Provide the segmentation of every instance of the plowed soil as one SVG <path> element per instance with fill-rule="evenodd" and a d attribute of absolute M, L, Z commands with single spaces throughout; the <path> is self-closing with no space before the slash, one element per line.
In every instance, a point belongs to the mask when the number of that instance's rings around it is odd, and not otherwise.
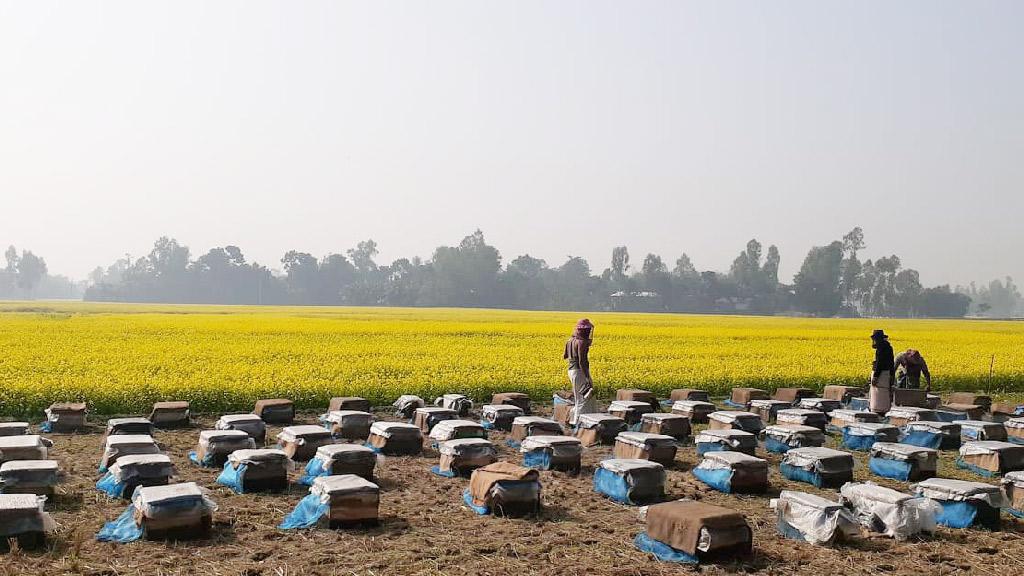
<path fill-rule="evenodd" d="M 779 456 L 758 451 L 771 462 L 771 492 L 762 496 L 736 496 L 716 492 L 697 481 L 688 471 L 698 460 L 692 445 L 680 449 L 675 467 L 668 472 L 667 497 L 697 499 L 742 511 L 754 531 L 753 555 L 695 568 L 658 562 L 633 547 L 632 540 L 643 527 L 636 508 L 616 504 L 594 493 L 592 485 L 593 466 L 611 455 L 611 447 L 587 448 L 581 475 L 542 472 L 544 511 L 537 517 L 510 519 L 476 515 L 463 504 L 461 495 L 469 480 L 440 478 L 428 472 L 439 456 L 428 448 L 421 457 L 385 457 L 378 465 L 377 479 L 382 488 L 379 527 L 369 528 L 284 531 L 275 527 L 308 491 L 299 484 L 280 494 L 237 494 L 214 483 L 219 470 L 195 467 L 186 459 L 202 427 L 212 427 L 215 416 L 203 416 L 191 429 L 157 432 L 157 439 L 176 463 L 179 481 L 194 481 L 207 488 L 219 506 L 210 539 L 189 541 L 143 541 L 125 545 L 96 542 L 94 536 L 104 522 L 115 519 L 127 505 L 95 490 L 96 468 L 102 449 L 102 427 L 76 435 L 52 434 L 53 454 L 68 476 L 48 508 L 60 526 L 45 550 L 17 550 L 0 556 L 0 575 L 45 574 L 128 575 L 195 574 L 203 575 L 472 574 L 664 574 L 684 572 L 770 574 L 1011 574 L 1024 570 L 1024 524 L 1007 516 L 1002 531 L 940 529 L 934 537 L 906 542 L 865 535 L 851 543 L 827 549 L 779 537 L 768 500 L 784 489 L 811 492 L 837 500 L 837 492 L 786 480 L 778 472 Z M 869 480 L 907 491 L 908 484 L 876 478 L 867 469 L 866 454 L 857 453 L 856 481 Z M 979 480 L 955 468 L 952 452 L 946 452 L 940 465 L 940 476 Z M 491 437 L 505 460 L 519 462 L 519 453 L 505 446 L 506 434 L 494 431 Z M 297 423 L 316 423 L 315 414 L 301 414 Z M 272 439 L 280 428 L 272 427 L 267 436 Z M 381 411 L 377 418 L 395 419 Z"/>

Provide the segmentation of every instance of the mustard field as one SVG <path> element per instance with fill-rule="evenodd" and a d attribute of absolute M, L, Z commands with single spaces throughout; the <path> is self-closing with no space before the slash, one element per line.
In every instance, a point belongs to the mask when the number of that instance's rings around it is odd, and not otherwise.
<path fill-rule="evenodd" d="M 156 399 L 188 399 L 199 413 L 249 409 L 259 397 L 289 397 L 301 408 L 323 408 L 332 395 L 358 395 L 381 405 L 406 392 L 430 399 L 445 392 L 460 392 L 481 400 L 496 391 L 524 391 L 541 400 L 568 386 L 562 354 L 563 343 L 581 314 L 492 310 L 353 308 L 246 307 L 0 302 L 0 415 L 37 414 L 54 400 L 87 400 L 95 413 L 144 413 Z M 959 320 L 857 320 L 602 313 L 590 313 L 596 327 L 591 357 L 595 385 L 604 398 L 623 387 L 639 387 L 663 393 L 678 387 L 696 387 L 723 394 L 732 386 L 776 387 L 866 383 L 873 355 L 868 336 L 873 327 L 886 329 L 897 352 L 910 346 L 922 350 L 940 389 L 984 390 L 997 395 L 1024 391 L 1024 323 Z"/>

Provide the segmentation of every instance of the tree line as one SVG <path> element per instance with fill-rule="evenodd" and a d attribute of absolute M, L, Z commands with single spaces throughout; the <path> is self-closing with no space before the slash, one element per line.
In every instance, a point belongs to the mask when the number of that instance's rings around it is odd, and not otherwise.
<path fill-rule="evenodd" d="M 856 228 L 837 241 L 811 248 L 790 285 L 779 280 L 780 250 L 751 239 L 725 272 L 699 271 L 685 253 L 669 264 L 656 254 L 647 254 L 636 266 L 625 246 L 613 248 L 608 268 L 597 274 L 585 259 L 573 255 L 557 266 L 525 253 L 504 264 L 499 251 L 487 243 L 481 230 L 466 236 L 458 245 L 437 247 L 429 260 L 401 258 L 388 265 L 377 263 L 378 246 L 369 239 L 344 252 L 319 257 L 292 249 L 281 258 L 279 271 L 247 260 L 238 246 L 217 247 L 194 259 L 189 248 L 166 236 L 157 240 L 149 254 L 137 259 L 123 258 L 104 268 L 97 268 L 90 276 L 85 300 L 102 301 L 249 304 L 420 306 L 482 307 L 551 310 L 592 310 L 772 314 L 801 314 L 817 316 L 961 317 L 968 314 L 1009 316 L 1021 313 L 1022 297 L 1010 278 L 980 287 L 922 286 L 917 270 L 905 268 L 897 255 L 861 260 L 865 247 L 863 230 Z"/>

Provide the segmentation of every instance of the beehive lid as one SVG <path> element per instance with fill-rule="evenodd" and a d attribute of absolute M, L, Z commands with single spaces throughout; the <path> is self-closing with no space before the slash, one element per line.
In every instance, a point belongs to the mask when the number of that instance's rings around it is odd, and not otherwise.
<path fill-rule="evenodd" d="M 148 418 L 136 417 L 127 417 L 125 418 L 117 418 L 109 419 L 107 422 L 108 429 L 118 426 L 137 424 L 138 425 L 147 425 L 152 426 L 152 422 Z"/>
<path fill-rule="evenodd" d="M 62 403 L 54 403 L 47 409 L 54 413 L 74 413 L 85 412 L 87 409 L 87 404 L 83 402 L 66 402 Z"/>
<path fill-rule="evenodd" d="M 1024 488 L 1024 471 L 1012 471 L 1004 474 L 1002 480 L 1002 484 L 1012 484 L 1016 487 L 1020 487 Z"/>
<path fill-rule="evenodd" d="M 332 496 L 364 492 L 379 492 L 379 486 L 360 476 L 351 474 L 344 475 L 322 476 L 315 479 L 309 493 L 325 496 Z"/>
<path fill-rule="evenodd" d="M 0 515 L 9 516 L 20 516 L 26 514 L 34 514 L 40 511 L 39 497 L 33 494 L 0 494 Z"/>
<path fill-rule="evenodd" d="M 27 430 L 29 428 L 29 424 L 26 422 L 0 422 L 0 429 L 23 429 Z"/>
<path fill-rule="evenodd" d="M 891 409 L 886 415 L 887 418 L 895 418 L 914 419 L 932 421 L 936 420 L 935 411 L 930 409 L 917 407 L 899 406 Z"/>
<path fill-rule="evenodd" d="M 154 403 L 153 408 L 154 411 L 176 411 L 187 410 L 191 407 L 188 401 L 162 401 Z"/>
<path fill-rule="evenodd" d="M 262 419 L 256 414 L 247 413 L 245 414 L 233 414 L 223 415 L 219 418 L 220 422 L 227 424 L 250 423 L 262 423 Z"/>
<path fill-rule="evenodd" d="M 983 429 L 990 429 L 1003 427 L 1003 424 L 977 420 L 962 420 L 954 422 L 962 428 L 966 427 L 985 430 Z"/>
<path fill-rule="evenodd" d="M 858 422 L 852 423 L 845 427 L 849 434 L 857 436 L 872 436 L 883 432 L 898 433 L 898 428 L 892 425 L 884 423 Z"/>
<path fill-rule="evenodd" d="M 851 483 L 846 484 L 839 489 L 843 497 L 856 501 L 859 500 L 866 500 L 891 504 L 900 504 L 916 497 L 914 496 L 869 482 L 861 483 Z"/>
<path fill-rule="evenodd" d="M 530 436 L 524 439 L 521 444 L 521 451 L 526 452 L 532 450 L 560 446 L 567 446 L 569 445 L 582 446 L 581 442 L 578 438 L 571 436 L 539 435 L 535 436 Z"/>
<path fill-rule="evenodd" d="M 325 419 L 329 422 L 336 423 L 341 423 L 346 419 L 360 420 L 373 418 L 373 416 L 370 412 L 351 410 L 336 410 L 328 413 Z"/>
<path fill-rule="evenodd" d="M 722 440 L 733 441 L 741 441 L 748 440 L 756 442 L 756 436 L 749 432 L 733 429 L 708 429 L 699 433 L 695 440 L 696 443 L 711 442 L 717 442 Z"/>
<path fill-rule="evenodd" d="M 717 451 L 713 452 L 708 452 L 703 455 L 704 460 L 721 466 L 733 468 L 738 467 L 743 468 L 762 469 L 767 469 L 768 463 L 766 460 L 740 452 L 732 451 Z"/>
<path fill-rule="evenodd" d="M 359 453 L 374 454 L 372 449 L 362 444 L 330 444 L 318 447 L 316 454 L 317 458 L 323 460 L 332 460 L 344 455 L 349 455 Z"/>
<path fill-rule="evenodd" d="M 701 408 L 714 410 L 715 406 L 713 403 L 697 400 L 680 400 L 673 403 L 672 408 L 673 410 L 690 411 Z"/>
<path fill-rule="evenodd" d="M 170 457 L 164 454 L 146 454 L 144 455 L 130 455 L 121 457 L 110 467 L 111 473 L 116 469 L 123 469 L 132 466 L 151 465 L 172 464 Z"/>
<path fill-rule="evenodd" d="M 929 421 L 919 420 L 908 423 L 907 430 L 922 430 L 937 433 L 958 435 L 960 428 L 959 422 L 951 422 Z"/>
<path fill-rule="evenodd" d="M 280 440 L 286 442 L 293 442 L 299 439 L 308 438 L 321 438 L 330 436 L 331 432 L 322 426 L 314 425 L 300 425 L 296 426 L 284 427 L 277 437 Z"/>
<path fill-rule="evenodd" d="M 916 486 L 919 492 L 928 498 L 944 500 L 987 499 L 1000 494 L 1000 487 L 980 482 L 941 478 L 931 478 L 919 482 Z"/>
<path fill-rule="evenodd" d="M 412 424 L 401 422 L 374 422 L 371 426 L 370 433 L 387 438 L 393 435 L 421 435 L 420 429 L 416 426 Z"/>
<path fill-rule="evenodd" d="M 19 460 L 6 462 L 0 465 L 0 473 L 19 471 L 57 471 L 59 468 L 59 462 L 52 460 Z"/>
<path fill-rule="evenodd" d="M 423 399 L 418 396 L 414 395 L 401 395 L 393 404 L 394 407 L 400 407 L 405 406 L 411 404 L 424 404 Z"/>
<path fill-rule="evenodd" d="M 288 461 L 288 456 L 284 451 L 277 449 L 244 449 L 237 450 L 228 455 L 228 460 L 234 463 Z"/>
<path fill-rule="evenodd" d="M 995 452 L 1024 450 L 1024 446 L 1000 441 L 971 441 L 963 444 L 959 451 L 962 456 L 969 455 L 974 455 L 989 454 Z"/>
<path fill-rule="evenodd" d="M 823 413 L 814 409 L 796 408 L 791 408 L 778 411 L 778 416 L 807 417 L 820 417 Z"/>
<path fill-rule="evenodd" d="M 812 467 L 821 471 L 836 471 L 852 469 L 853 463 L 853 457 L 850 453 L 823 447 L 804 447 L 790 449 L 783 458 L 784 463 L 804 468 Z"/>
<path fill-rule="evenodd" d="M 659 463 L 644 459 L 618 459 L 615 458 L 602 461 L 597 465 L 614 473 L 622 474 L 640 470 L 663 470 L 664 466 Z"/>
<path fill-rule="evenodd" d="M 792 406 L 792 403 L 787 401 L 771 399 L 752 399 L 750 403 L 751 408 L 757 408 L 779 406 Z"/>
<path fill-rule="evenodd" d="M 675 440 L 672 436 L 650 433 L 628 431 L 619 433 L 616 437 L 616 441 L 623 441 L 624 443 L 640 447 L 645 447 L 650 445 L 669 444 L 674 444 Z"/>
<path fill-rule="evenodd" d="M 523 410 L 517 406 L 509 404 L 490 404 L 482 406 L 482 411 L 485 413 L 497 413 L 504 412 L 509 413 L 522 414 Z"/>
<path fill-rule="evenodd" d="M 790 436 L 795 434 L 808 435 L 818 435 L 823 436 L 823 432 L 818 428 L 800 424 L 777 424 L 766 427 L 764 431 L 765 435 Z"/>
<path fill-rule="evenodd" d="M 610 403 L 609 411 L 616 410 L 621 410 L 625 411 L 643 409 L 650 409 L 652 408 L 650 403 L 646 402 L 631 400 L 615 400 Z"/>
<path fill-rule="evenodd" d="M 589 413 L 579 415 L 579 425 L 583 427 L 590 427 L 599 425 L 603 423 L 608 423 L 625 422 L 622 418 L 617 416 L 605 413 Z"/>
<path fill-rule="evenodd" d="M 467 399 L 466 395 L 453 393 L 451 394 L 444 394 L 441 399 L 446 402 L 453 402 L 465 399 Z"/>
<path fill-rule="evenodd" d="M 731 423 L 743 419 L 756 419 L 760 420 L 760 416 L 749 412 L 741 411 L 718 411 L 710 413 L 708 418 L 721 422 Z"/>
<path fill-rule="evenodd" d="M 457 439 L 447 440 L 439 444 L 439 450 L 443 453 L 446 448 L 451 449 L 470 447 L 475 447 L 494 446 L 489 440 L 481 438 L 463 438 L 461 439 Z"/>
<path fill-rule="evenodd" d="M 7 448 L 23 448 L 46 447 L 52 444 L 49 440 L 46 440 L 40 436 L 36 435 L 17 435 L 15 436 L 0 436 L 0 450 Z"/>
<path fill-rule="evenodd" d="M 457 415 L 455 411 L 447 408 L 430 406 L 424 407 L 419 407 L 414 411 L 418 414 L 437 415 L 447 415 L 453 417 Z"/>
<path fill-rule="evenodd" d="M 823 511 L 836 509 L 841 507 L 840 503 L 829 500 L 817 495 L 802 492 L 790 491 L 782 491 L 779 495 L 779 500 L 784 501 L 792 502 L 814 509 Z"/>
<path fill-rule="evenodd" d="M 199 486 L 195 483 L 191 482 L 162 486 L 142 487 L 138 489 L 134 498 L 136 502 L 145 507 L 158 506 L 181 501 L 193 501 L 202 499 L 203 493 Z"/>
<path fill-rule="evenodd" d="M 889 442 L 875 442 L 870 449 L 871 456 L 883 456 L 889 458 L 903 461 L 913 458 L 926 458 L 930 455 L 937 455 L 938 451 L 934 449 L 906 444 Z"/>
<path fill-rule="evenodd" d="M 842 405 L 842 401 L 815 397 L 817 398 L 804 398 L 800 400 L 799 405 L 803 407 L 825 408 L 834 407 L 838 407 Z"/>
<path fill-rule="evenodd" d="M 548 418 L 537 416 L 518 416 L 513 421 L 513 426 L 524 426 L 532 424 L 542 424 L 557 425 L 558 423 Z"/>
<path fill-rule="evenodd" d="M 1024 429 L 1024 418 L 1012 418 L 1007 420 L 1002 424 L 1008 429 Z"/>
<path fill-rule="evenodd" d="M 669 420 L 688 420 L 687 418 L 679 414 L 665 413 L 657 413 L 653 412 L 651 413 L 647 413 L 642 416 L 642 421 L 657 421 L 661 422 Z"/>
<path fill-rule="evenodd" d="M 155 441 L 151 435 L 140 435 L 132 434 L 130 435 L 120 435 L 108 436 L 105 443 L 107 448 L 126 446 L 142 446 L 155 445 Z"/>
<path fill-rule="evenodd" d="M 240 430 L 202 430 L 200 433 L 200 441 L 210 442 L 225 441 L 236 441 L 248 439 L 249 435 L 245 432 Z"/>

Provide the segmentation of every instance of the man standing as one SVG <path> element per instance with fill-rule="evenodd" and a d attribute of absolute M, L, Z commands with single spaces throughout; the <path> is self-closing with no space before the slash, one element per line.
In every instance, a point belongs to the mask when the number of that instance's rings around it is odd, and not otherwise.
<path fill-rule="evenodd" d="M 896 380 L 898 388 L 904 388 L 919 389 L 921 375 L 924 375 L 926 382 L 926 392 L 931 392 L 931 377 L 926 363 L 923 357 L 917 349 L 908 349 L 895 357 Z"/>
<path fill-rule="evenodd" d="M 875 358 L 873 364 L 869 395 L 869 408 L 872 412 L 883 414 L 889 411 L 892 401 L 892 383 L 895 366 L 893 349 L 888 341 L 888 337 L 883 330 L 873 330 L 871 337 L 872 346 L 875 350 Z"/>
<path fill-rule="evenodd" d="M 572 385 L 574 400 L 574 405 L 570 413 L 569 425 L 576 426 L 580 414 L 593 413 L 597 412 L 596 396 L 593 391 L 593 381 L 590 373 L 589 358 L 589 349 L 592 343 L 594 325 L 587 319 L 581 319 L 575 327 L 572 336 L 566 343 L 563 356 L 568 362 L 568 377 Z"/>

